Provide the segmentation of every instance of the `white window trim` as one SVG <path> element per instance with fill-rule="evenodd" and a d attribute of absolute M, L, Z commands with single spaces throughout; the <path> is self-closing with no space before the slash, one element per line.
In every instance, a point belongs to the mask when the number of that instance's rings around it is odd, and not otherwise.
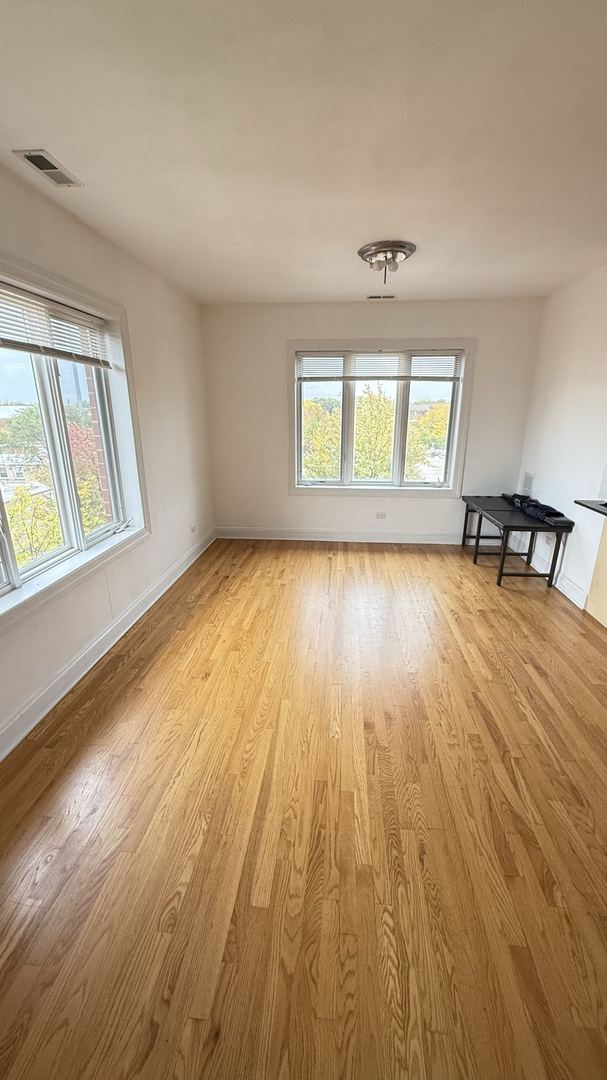
<path fill-rule="evenodd" d="M 149 507 L 126 312 L 124 306 L 97 293 L 83 289 L 64 279 L 0 251 L 0 278 L 18 288 L 25 289 L 61 304 L 78 308 L 105 321 L 109 353 L 113 369 L 124 374 L 127 389 L 133 452 L 136 465 L 137 514 L 132 516 L 128 497 L 124 498 L 126 524 L 108 527 L 108 536 L 90 546 L 91 536 L 85 550 L 63 551 L 49 561 L 48 566 L 32 577 L 26 575 L 20 587 L 6 592 L 6 586 L 0 584 L 0 632 L 4 631 L 15 619 L 28 614 L 52 595 L 67 588 L 146 538 L 151 533 Z M 124 488 L 128 486 L 127 479 L 119 472 Z M 111 417 L 114 411 L 112 402 Z"/>
<path fill-rule="evenodd" d="M 287 350 L 287 370 L 289 421 L 289 494 L 301 496 L 335 496 L 452 499 L 460 499 L 462 491 L 466 449 L 470 418 L 477 339 L 455 338 L 350 340 L 338 339 L 288 341 Z M 441 353 L 449 355 L 454 351 L 465 353 L 465 369 L 459 397 L 459 406 L 453 445 L 450 484 L 442 486 L 405 484 L 396 486 L 391 482 L 367 484 L 360 482 L 347 484 L 326 482 L 298 483 L 298 387 L 295 375 L 297 354 L 302 352 L 336 354 L 344 352 L 355 353 Z M 399 438 L 399 432 L 395 428 L 395 439 Z"/>

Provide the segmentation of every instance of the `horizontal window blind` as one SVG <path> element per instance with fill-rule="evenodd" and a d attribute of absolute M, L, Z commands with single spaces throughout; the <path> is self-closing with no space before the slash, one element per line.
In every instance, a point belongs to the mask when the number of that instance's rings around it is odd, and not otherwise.
<path fill-rule="evenodd" d="M 309 380 L 326 379 L 342 379 L 344 372 L 344 356 L 307 356 L 297 354 L 297 378 Z"/>
<path fill-rule="evenodd" d="M 377 354 L 360 354 L 353 357 L 352 373 L 354 377 L 371 379 L 392 378 L 405 373 L 399 355 Z"/>
<path fill-rule="evenodd" d="M 448 379 L 461 376 L 462 358 L 460 354 L 439 356 L 435 355 L 424 355 L 412 354 L 411 359 L 411 378 L 443 378 Z"/>
<path fill-rule="evenodd" d="M 44 355 L 66 360 L 107 368 L 111 366 L 107 360 L 105 340 L 105 324 L 101 320 L 72 308 L 62 306 L 44 298 L 15 288 L 0 281 L 0 347 Z"/>
<path fill-rule="evenodd" d="M 298 381 L 387 380 L 436 380 L 447 381 L 460 379 L 463 371 L 463 354 L 458 352 L 443 355 L 406 352 L 407 353 L 355 354 L 351 353 L 329 356 L 297 354 L 296 373 Z"/>

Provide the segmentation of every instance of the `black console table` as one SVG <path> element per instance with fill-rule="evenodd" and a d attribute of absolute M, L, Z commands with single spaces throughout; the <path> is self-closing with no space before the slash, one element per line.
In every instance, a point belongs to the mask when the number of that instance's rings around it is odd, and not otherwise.
<path fill-rule="evenodd" d="M 504 577 L 537 577 L 547 579 L 547 587 L 553 585 L 563 533 L 572 532 L 574 522 L 563 517 L 558 524 L 533 518 L 515 507 L 506 499 L 500 496 L 462 496 L 466 506 L 461 546 L 465 546 L 468 540 L 474 540 L 474 564 L 481 556 L 499 555 L 499 561 L 496 584 L 500 586 Z M 526 558 L 527 566 L 531 565 L 537 533 L 555 533 L 554 550 L 549 571 L 545 574 L 534 570 L 522 571 L 505 571 L 505 562 L 507 557 L 513 555 Z M 482 536 L 482 523 L 484 519 L 498 529 L 501 539 L 501 546 L 494 551 L 479 551 L 481 539 L 495 539 L 495 536 Z M 529 534 L 528 551 L 521 553 L 508 550 L 510 536 L 514 531 Z M 468 533 L 469 514 L 478 514 L 475 533 Z"/>

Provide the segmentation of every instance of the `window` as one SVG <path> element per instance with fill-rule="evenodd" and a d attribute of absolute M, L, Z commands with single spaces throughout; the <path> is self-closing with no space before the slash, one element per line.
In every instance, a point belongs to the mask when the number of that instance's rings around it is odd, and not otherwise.
<path fill-rule="evenodd" d="M 0 282 L 0 591 L 16 589 L 44 570 L 98 543 L 125 525 L 125 520 L 110 394 L 111 366 L 106 355 L 106 324 L 100 319 Z"/>
<path fill-rule="evenodd" d="M 463 352 L 426 353 L 409 351 L 389 353 L 365 353 L 345 352 L 334 355 L 298 353 L 296 358 L 297 486 L 328 486 L 448 489 L 453 488 L 464 368 Z"/>

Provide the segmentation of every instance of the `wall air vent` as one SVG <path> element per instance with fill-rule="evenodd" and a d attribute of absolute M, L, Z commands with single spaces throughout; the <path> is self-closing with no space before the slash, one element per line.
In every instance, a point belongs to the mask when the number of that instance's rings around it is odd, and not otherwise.
<path fill-rule="evenodd" d="M 67 187 L 76 186 L 83 186 L 82 182 L 70 173 L 55 159 L 45 150 L 38 149 L 32 150 L 16 150 L 12 152 L 17 156 L 22 159 L 57 186 Z"/>
<path fill-rule="evenodd" d="M 388 294 L 384 295 L 378 294 L 368 294 L 366 298 L 371 301 L 396 300 L 396 294 Z"/>

